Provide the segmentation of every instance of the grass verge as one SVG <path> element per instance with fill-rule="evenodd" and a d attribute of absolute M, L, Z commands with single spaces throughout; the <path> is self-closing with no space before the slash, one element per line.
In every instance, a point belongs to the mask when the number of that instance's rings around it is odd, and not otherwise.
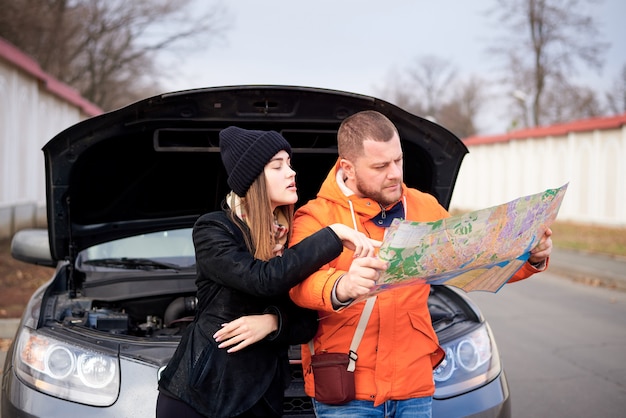
<path fill-rule="evenodd" d="M 551 226 L 553 233 L 552 240 L 555 247 L 559 248 L 583 251 L 588 252 L 605 254 L 615 256 L 626 257 L 626 228 L 614 228 L 558 221 Z"/>

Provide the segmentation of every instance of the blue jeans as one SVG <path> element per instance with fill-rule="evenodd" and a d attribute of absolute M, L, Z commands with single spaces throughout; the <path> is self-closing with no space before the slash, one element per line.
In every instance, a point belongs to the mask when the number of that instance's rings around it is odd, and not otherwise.
<path fill-rule="evenodd" d="M 377 407 L 375 407 L 372 401 L 355 400 L 343 405 L 330 405 L 324 404 L 312 399 L 315 413 L 317 418 L 336 418 L 340 417 L 369 418 L 432 418 L 432 397 L 424 397 L 397 401 L 391 400 L 385 402 Z"/>

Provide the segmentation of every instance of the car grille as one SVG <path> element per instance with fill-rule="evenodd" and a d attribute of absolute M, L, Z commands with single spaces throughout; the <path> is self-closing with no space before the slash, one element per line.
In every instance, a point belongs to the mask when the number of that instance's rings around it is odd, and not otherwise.
<path fill-rule="evenodd" d="M 296 345 L 290 347 L 289 353 L 291 377 L 292 379 L 289 388 L 285 391 L 284 406 L 283 405 L 284 413 L 283 417 L 287 418 L 292 417 L 314 417 L 313 406 L 310 398 L 304 393 L 304 384 L 300 352 L 300 346 Z"/>

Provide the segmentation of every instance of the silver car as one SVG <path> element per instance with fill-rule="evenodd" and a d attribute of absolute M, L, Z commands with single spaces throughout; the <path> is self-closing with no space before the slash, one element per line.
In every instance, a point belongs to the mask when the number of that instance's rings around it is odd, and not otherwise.
<path fill-rule="evenodd" d="M 443 206 L 448 208 L 459 169 L 467 150 L 459 139 L 442 127 L 379 99 L 345 92 L 294 86 L 232 86 L 176 92 L 153 97 L 74 125 L 51 139 L 44 147 L 47 181 L 47 230 L 22 230 L 12 240 L 12 255 L 19 260 L 57 267 L 52 278 L 32 295 L 7 356 L 2 381 L 2 417 L 154 417 L 158 379 L 195 312 L 195 263 L 191 227 L 200 214 L 218 209 L 227 191 L 226 178 L 219 155 L 218 132 L 228 126 L 279 131 L 291 143 L 301 203 L 313 197 L 337 157 L 336 132 L 344 117 L 369 108 L 387 115 L 398 127 L 404 151 L 406 184 L 434 194 Z M 447 286 L 432 286 L 429 304 L 432 321 L 447 357 L 433 374 L 436 385 L 433 410 L 434 417 L 476 416 L 481 417 L 510 417 L 510 394 L 495 342 L 484 316 L 465 294 Z M 285 417 L 313 416 L 310 399 L 304 395 L 299 347 L 293 346 L 290 351 L 294 379 L 285 394 Z"/>

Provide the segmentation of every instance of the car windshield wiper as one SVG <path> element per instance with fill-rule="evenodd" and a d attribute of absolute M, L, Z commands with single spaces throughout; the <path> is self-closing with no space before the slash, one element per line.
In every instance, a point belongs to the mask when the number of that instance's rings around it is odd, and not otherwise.
<path fill-rule="evenodd" d="M 179 266 L 172 264 L 160 262 L 151 259 L 143 258 L 127 258 L 112 258 L 89 260 L 82 262 L 85 264 L 95 266 L 127 269 L 148 270 L 167 269 L 172 270 L 178 270 Z"/>

